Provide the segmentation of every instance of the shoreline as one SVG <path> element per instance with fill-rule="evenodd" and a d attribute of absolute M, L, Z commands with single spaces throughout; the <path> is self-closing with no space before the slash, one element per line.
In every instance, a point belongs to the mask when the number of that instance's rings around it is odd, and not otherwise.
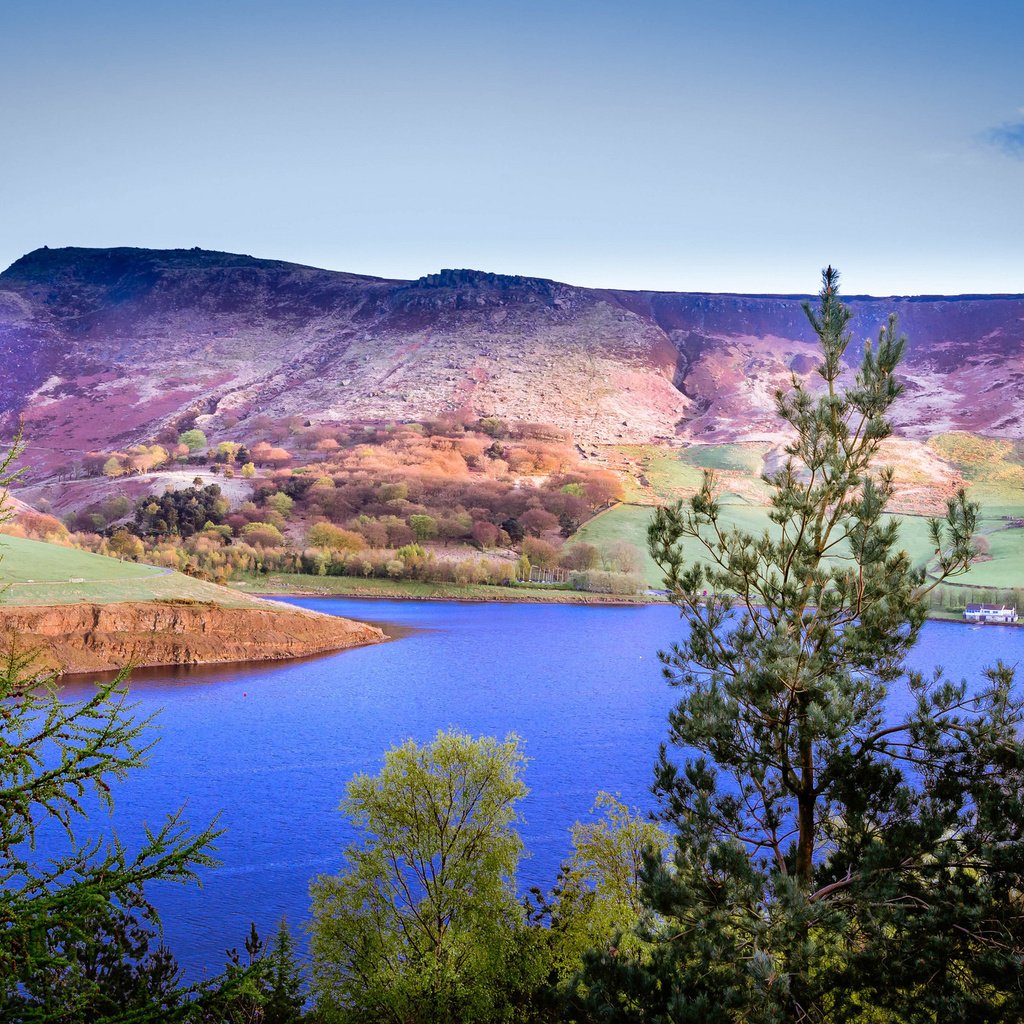
<path fill-rule="evenodd" d="M 137 668 L 272 662 L 328 653 L 391 640 L 380 628 L 362 622 L 268 601 L 261 607 L 234 607 L 193 602 L 144 602 L 6 607 L 0 610 L 0 635 L 11 651 L 30 659 L 33 671 L 62 677 L 117 671 L 126 666 Z"/>
<path fill-rule="evenodd" d="M 228 585 L 232 592 L 259 598 L 284 598 L 295 597 L 382 600 L 439 601 L 459 603 L 518 603 L 632 607 L 666 603 L 664 599 L 651 595 L 619 595 L 527 587 L 508 587 L 479 584 L 429 583 L 409 580 L 397 581 L 381 579 L 357 580 L 351 577 L 313 577 L 294 574 L 298 582 L 292 586 L 286 574 L 274 574 L 265 579 L 249 576 L 242 580 L 230 581 Z M 351 581 L 351 585 L 323 583 L 325 579 Z"/>
<path fill-rule="evenodd" d="M 538 597 L 532 598 L 523 596 L 505 597 L 453 596 L 370 593 L 335 593 L 307 590 L 296 590 L 287 592 L 267 591 L 259 593 L 260 598 L 275 600 L 294 598 L 335 599 L 342 600 L 393 601 L 483 604 L 550 604 L 595 606 L 630 607 L 650 606 L 670 603 L 662 600 L 629 600 L 610 596 L 607 600 L 589 598 L 560 600 L 555 598 Z"/>
<path fill-rule="evenodd" d="M 619 595 L 602 595 L 560 590 L 530 592 L 524 588 L 485 587 L 490 593 L 478 593 L 485 585 L 425 584 L 415 581 L 374 581 L 372 588 L 361 582 L 350 589 L 331 590 L 314 586 L 248 591 L 252 596 L 275 599 L 300 598 L 322 598 L 391 601 L 429 601 L 479 604 L 504 603 L 578 605 L 594 607 L 632 607 L 665 605 L 672 604 L 664 596 L 638 595 L 632 598 Z M 955 623 L 966 626 L 995 626 L 1024 627 L 1024 620 L 1013 623 L 980 623 L 964 620 L 961 612 L 929 610 L 926 621 Z M 275 574 L 273 583 L 280 585 L 283 578 Z M 448 592 L 457 587 L 462 593 Z M 418 593 L 413 587 L 423 588 Z M 349 577 L 333 577 L 340 580 Z"/>

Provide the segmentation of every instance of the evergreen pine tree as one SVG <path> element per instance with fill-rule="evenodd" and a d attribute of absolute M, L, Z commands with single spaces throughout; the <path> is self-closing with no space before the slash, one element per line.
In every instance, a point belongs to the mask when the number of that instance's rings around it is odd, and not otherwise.
<path fill-rule="evenodd" d="M 643 932 L 654 948 L 646 962 L 607 953 L 592 955 L 586 973 L 588 1014 L 603 1020 L 700 1022 L 1020 1020 L 1024 1010 L 1024 782 L 1020 702 L 1011 694 L 1012 672 L 1000 665 L 969 685 L 907 672 L 905 660 L 922 630 L 927 590 L 970 564 L 976 509 L 961 492 L 949 503 L 945 520 L 930 523 L 935 552 L 929 576 L 899 548 L 897 521 L 884 513 L 893 492 L 893 471 L 875 466 L 881 443 L 891 433 L 887 414 L 902 390 L 895 373 L 906 344 L 891 319 L 864 352 L 854 383 L 841 387 L 850 313 L 837 297 L 838 273 L 825 270 L 818 309 L 804 308 L 821 345 L 823 387 L 817 395 L 798 382 L 776 396 L 778 413 L 794 432 L 785 464 L 770 476 L 772 529 L 758 536 L 727 526 L 712 473 L 690 503 L 656 511 L 649 543 L 689 629 L 685 639 L 662 656 L 669 681 L 684 693 L 670 717 L 670 742 L 693 756 L 677 766 L 663 745 L 655 776 L 664 820 L 676 833 L 673 861 L 647 860 L 644 891 L 650 917 Z M 895 687 L 909 687 L 912 708 L 895 721 L 886 696 Z"/>

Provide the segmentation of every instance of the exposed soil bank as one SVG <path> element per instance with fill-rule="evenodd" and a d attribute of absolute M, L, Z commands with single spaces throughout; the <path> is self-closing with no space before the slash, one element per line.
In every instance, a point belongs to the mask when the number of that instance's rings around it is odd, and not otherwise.
<path fill-rule="evenodd" d="M 128 665 L 147 667 L 275 660 L 306 656 L 387 640 L 381 629 L 355 621 L 296 608 L 236 608 L 207 603 L 155 601 L 147 602 L 53 606 L 0 607 L 0 636 L 6 642 L 12 635 L 19 650 L 38 650 L 41 666 L 65 674 L 112 671 Z"/>

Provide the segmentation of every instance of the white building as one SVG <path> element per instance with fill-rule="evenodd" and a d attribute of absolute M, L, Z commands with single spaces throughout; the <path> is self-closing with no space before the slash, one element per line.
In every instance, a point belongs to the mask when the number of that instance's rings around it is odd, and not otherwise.
<path fill-rule="evenodd" d="M 983 623 L 1016 623 L 1018 619 L 1017 608 L 1013 606 L 1002 604 L 967 604 L 964 613 L 964 619 L 967 621 Z"/>

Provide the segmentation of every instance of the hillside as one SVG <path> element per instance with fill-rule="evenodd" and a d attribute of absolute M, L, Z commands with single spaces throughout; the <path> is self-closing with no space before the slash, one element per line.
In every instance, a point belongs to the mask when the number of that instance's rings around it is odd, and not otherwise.
<path fill-rule="evenodd" d="M 134 667 L 274 660 L 312 655 L 384 640 L 381 630 L 350 620 L 275 604 L 165 570 L 26 539 L 5 536 L 0 539 L 0 643 L 33 653 L 38 667 L 69 673 L 116 671 L 130 664 Z"/>
<path fill-rule="evenodd" d="M 0 608 L 85 603 L 97 604 L 150 601 L 189 601 L 241 608 L 267 608 L 265 602 L 170 570 L 118 559 L 35 540 L 0 535 Z"/>
<path fill-rule="evenodd" d="M 451 269 L 410 282 L 383 280 L 237 255 L 196 250 L 36 249 L 0 275 L 0 356 L 7 372 L 0 407 L 9 424 L 22 412 L 32 447 L 29 460 L 38 475 L 73 471 L 85 452 L 148 439 L 195 422 L 211 432 L 229 428 L 238 437 L 257 438 L 267 422 L 296 417 L 316 421 L 401 421 L 464 413 L 546 423 L 569 430 L 581 445 L 775 439 L 772 390 L 813 371 L 816 357 L 799 296 L 634 292 L 588 289 L 537 279 Z M 851 298 L 855 338 L 874 336 L 892 309 L 910 340 L 897 426 L 904 435 L 921 440 L 946 429 L 1024 438 L 1024 296 Z"/>

